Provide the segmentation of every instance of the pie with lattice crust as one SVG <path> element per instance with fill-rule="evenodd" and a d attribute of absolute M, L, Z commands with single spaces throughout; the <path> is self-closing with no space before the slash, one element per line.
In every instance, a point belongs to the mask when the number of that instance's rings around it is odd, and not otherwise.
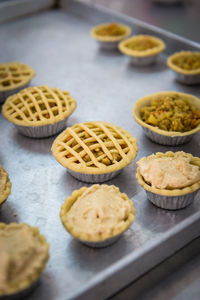
<path fill-rule="evenodd" d="M 0 63 L 0 92 L 5 91 L 11 90 L 25 85 L 26 84 L 34 77 L 35 73 L 35 71 L 29 66 L 25 64 L 17 62 L 8 62 L 6 63 Z"/>
<path fill-rule="evenodd" d="M 3 105 L 2 112 L 5 118 L 9 121 L 17 125 L 24 126 L 38 126 L 52 124 L 63 120 L 71 114 L 74 110 L 76 106 L 76 102 L 74 98 L 70 96 L 69 91 L 62 91 L 57 88 L 51 88 L 45 85 L 45 86 L 34 87 L 30 87 L 23 90 L 16 94 L 9 97 Z"/>
<path fill-rule="evenodd" d="M 55 140 L 52 146 L 52 151 L 54 156 L 59 163 L 70 170 L 77 172 L 89 174 L 102 174 L 116 171 L 128 165 L 136 157 L 138 149 L 136 139 L 127 131 L 111 123 L 99 121 L 95 122 L 90 122 L 75 124 L 74 126 L 66 128 Z"/>

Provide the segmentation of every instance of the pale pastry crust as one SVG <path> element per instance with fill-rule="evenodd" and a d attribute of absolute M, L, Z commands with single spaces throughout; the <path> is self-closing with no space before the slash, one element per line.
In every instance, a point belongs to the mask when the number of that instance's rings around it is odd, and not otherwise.
<path fill-rule="evenodd" d="M 103 24 L 93 27 L 90 32 L 91 36 L 95 39 L 102 42 L 113 42 L 120 41 L 125 38 L 129 36 L 131 32 L 131 28 L 130 27 L 123 24 L 117 24 L 124 30 L 124 34 L 116 36 L 102 36 L 97 33 L 97 30 L 102 29 L 106 26 L 110 24 L 111 23 L 105 23 L 107 24 Z"/>
<path fill-rule="evenodd" d="M 144 57 L 156 55 L 163 51 L 164 51 L 165 47 L 166 47 L 164 41 L 159 38 L 153 36 L 147 35 L 135 35 L 121 42 L 120 41 L 119 47 L 118 45 L 120 51 L 126 55 L 136 57 Z M 127 47 L 126 45 L 131 42 L 135 41 L 139 41 L 145 39 L 147 36 L 151 41 L 156 43 L 155 47 L 149 49 L 143 50 L 134 50 Z"/>
<path fill-rule="evenodd" d="M 149 125 L 143 121 L 140 115 L 140 111 L 142 107 L 150 105 L 152 99 L 159 99 L 160 97 L 167 96 L 179 95 L 179 96 L 188 101 L 194 106 L 198 109 L 200 109 L 200 103 L 199 98 L 196 97 L 190 94 L 187 94 L 174 91 L 168 91 L 164 92 L 160 92 L 153 94 L 145 96 L 136 101 L 133 108 L 133 116 L 137 123 L 139 123 L 142 127 L 146 127 L 152 131 L 164 136 L 171 136 L 169 137 L 178 136 L 186 136 L 191 135 L 199 131 L 200 129 L 200 124 L 192 130 L 184 132 L 168 131 L 157 128 L 159 127 Z"/>
<path fill-rule="evenodd" d="M 54 141 L 52 147 L 52 152 L 56 160 L 63 166 L 76 172 L 91 174 L 102 174 L 116 171 L 128 165 L 136 157 L 138 149 L 137 140 L 127 131 L 111 123 L 99 121 L 95 122 L 91 122 L 75 124 L 74 126 L 66 128 Z M 106 163 L 110 161 L 110 166 Z"/>
<path fill-rule="evenodd" d="M 4 223 L 0 223 L 0 256 L 5 258 L 0 263 L 1 264 L 0 273 L 0 296 L 3 295 L 3 296 L 17 293 L 27 288 L 34 282 L 38 279 L 45 266 L 47 261 L 49 257 L 49 246 L 44 236 L 40 234 L 38 228 L 34 227 L 30 227 L 29 225 L 24 223 L 20 224 L 15 223 L 11 223 L 8 225 Z M 13 262 L 14 267 L 9 268 L 11 267 Z"/>
<path fill-rule="evenodd" d="M 118 187 L 105 185 L 94 185 L 88 188 L 86 186 L 74 191 L 71 196 L 67 198 L 62 206 L 60 213 L 60 217 L 64 226 L 69 233 L 76 238 L 82 241 L 95 242 L 103 241 L 116 236 L 128 229 L 128 228 L 134 220 L 135 216 L 135 211 L 133 203 L 125 193 L 121 193 Z M 106 209 L 110 210 L 112 207 L 112 216 Z M 90 211 L 89 215 L 85 217 L 85 212 Z M 110 225 L 113 221 L 114 226 Z"/>
<path fill-rule="evenodd" d="M 8 175 L 5 169 L 0 165 L 0 205 L 4 203 L 9 195 L 11 191 L 11 183 L 9 179 Z"/>
<path fill-rule="evenodd" d="M 14 95 L 11 96 L 7 99 L 2 108 L 2 112 L 5 118 L 9 121 L 17 125 L 24 126 L 39 126 L 51 124 L 61 121 L 68 117 L 72 113 L 76 107 L 76 102 L 74 98 L 70 96 L 69 91 L 62 91 L 57 88 L 51 88 L 46 85 L 42 86 L 34 87 L 27 88 Z"/>
<path fill-rule="evenodd" d="M 188 55 L 189 56 L 195 54 L 193 55 L 198 55 L 200 58 L 200 52 L 186 51 L 182 51 L 175 53 L 167 58 L 167 63 L 168 67 L 175 71 L 176 72 L 186 75 L 196 75 L 200 74 L 200 68 L 199 68 L 192 70 L 185 70 L 182 68 L 178 66 L 174 63 L 174 59 L 178 58 L 179 57 L 183 57 Z"/>
<path fill-rule="evenodd" d="M 166 189 L 162 189 L 154 187 L 146 182 L 143 177 L 140 171 L 140 169 L 138 166 L 136 176 L 139 184 L 147 191 L 157 194 L 165 196 L 179 196 L 191 193 L 199 189 L 200 187 L 200 180 L 188 186 L 182 188 Z M 180 153 L 188 157 L 191 159 L 191 163 L 200 168 L 200 158 L 192 156 L 191 154 L 180 151 L 181 152 L 175 152 L 179 154 Z M 175 153 L 170 151 L 164 153 L 159 152 L 155 153 L 156 157 L 161 158 L 166 157 L 173 158 L 175 157 Z M 151 159 L 151 156 L 149 156 L 148 159 Z M 145 158 L 141 158 L 141 160 L 143 159 Z"/>
<path fill-rule="evenodd" d="M 29 66 L 25 64 L 18 62 L 8 62 L 6 63 L 0 63 L 0 91 L 7 91 L 23 86 L 29 82 L 35 75 L 35 71 Z"/>

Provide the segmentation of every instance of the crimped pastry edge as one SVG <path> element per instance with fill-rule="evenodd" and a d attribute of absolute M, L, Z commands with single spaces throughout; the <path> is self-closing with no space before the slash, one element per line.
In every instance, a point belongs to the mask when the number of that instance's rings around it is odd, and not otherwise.
<path fill-rule="evenodd" d="M 115 42 L 120 41 L 125 38 L 129 36 L 131 32 L 131 27 L 120 23 L 116 23 L 125 30 L 125 33 L 123 35 L 115 36 L 101 36 L 96 33 L 96 30 L 104 27 L 111 24 L 112 23 L 105 23 L 96 26 L 91 29 L 90 33 L 92 37 L 98 41 L 103 42 Z"/>
<path fill-rule="evenodd" d="M 6 201 L 8 196 L 10 195 L 11 191 L 11 185 L 12 187 L 10 180 L 8 176 L 8 180 L 6 184 L 6 188 L 3 194 L 1 195 L 0 196 L 0 206 Z M 0 165 L 1 168 L 8 174 L 6 170 Z"/>

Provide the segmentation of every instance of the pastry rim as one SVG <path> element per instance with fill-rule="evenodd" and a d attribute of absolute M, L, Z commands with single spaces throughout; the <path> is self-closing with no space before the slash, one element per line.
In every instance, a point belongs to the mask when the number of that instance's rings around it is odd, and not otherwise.
<path fill-rule="evenodd" d="M 20 87 L 25 85 L 30 82 L 30 81 L 35 75 L 36 74 L 34 70 L 31 66 L 27 65 L 27 64 L 16 61 L 14 61 L 10 62 L 0 63 L 0 66 L 3 65 L 11 64 L 9 65 L 15 64 L 22 65 L 26 66 L 27 70 L 28 70 L 32 73 L 19 83 L 16 84 L 11 87 L 9 86 L 10 87 L 6 87 L 4 88 L 0 87 L 0 92 L 12 91 L 13 90 L 17 88 L 21 88 Z"/>
<path fill-rule="evenodd" d="M 12 187 L 9 177 L 7 178 L 6 187 L 3 193 L 3 194 L 0 195 L 0 206 L 6 201 L 8 196 L 10 195 L 11 191 L 11 185 Z M 7 174 L 8 175 L 7 171 L 0 165 L 0 168 L 4 170 Z"/>
<path fill-rule="evenodd" d="M 175 91 L 166 91 L 162 92 L 159 92 L 142 97 L 135 102 L 133 108 L 133 116 L 136 122 L 140 124 L 143 127 L 147 128 L 152 131 L 158 134 L 165 136 L 173 137 L 182 136 L 188 136 L 200 131 L 200 124 L 192 130 L 184 132 L 170 131 L 166 131 L 154 126 L 152 126 L 146 123 L 141 119 L 140 114 L 140 109 L 144 106 L 148 105 L 151 101 L 151 99 L 157 96 L 165 96 L 170 95 L 177 94 L 184 97 L 184 99 L 187 98 L 190 102 L 192 104 L 198 109 L 200 109 L 200 103 L 199 98 L 193 95 L 179 92 Z"/>
<path fill-rule="evenodd" d="M 131 135 L 128 131 L 122 128 L 121 127 L 108 122 L 102 121 L 88 121 L 90 122 L 77 123 L 70 127 L 69 128 L 71 128 L 78 124 L 99 123 L 106 125 L 110 125 L 115 127 L 118 129 L 122 130 L 123 134 L 125 131 L 127 135 L 127 132 L 130 138 L 129 141 L 131 140 L 133 143 L 128 155 L 119 162 L 118 161 L 118 166 L 116 165 L 105 166 L 104 168 L 100 169 L 101 168 L 85 167 L 86 166 L 81 167 L 81 164 L 70 163 L 67 158 L 59 157 L 57 154 L 57 146 L 56 144 L 59 139 L 64 135 L 66 130 L 68 129 L 68 127 L 57 136 L 52 145 L 51 150 L 54 157 L 62 166 L 75 172 L 86 174 L 104 174 L 117 171 L 125 167 L 131 163 L 135 158 L 137 156 L 138 148 L 137 139 Z"/>
<path fill-rule="evenodd" d="M 126 221 L 127 222 L 123 224 L 124 226 L 121 225 L 119 229 L 119 227 L 115 228 L 114 233 L 112 234 L 105 233 L 101 235 L 97 234 L 96 234 L 91 238 L 90 238 L 84 233 L 76 232 L 69 223 L 66 216 L 67 213 L 75 202 L 89 187 L 83 187 L 79 189 L 72 192 L 71 196 L 67 197 L 64 203 L 62 204 L 60 212 L 60 217 L 63 224 L 66 230 L 74 237 L 82 241 L 87 242 L 101 242 L 106 240 L 117 236 L 121 234 L 129 228 L 129 227 L 133 222 L 135 218 L 135 208 L 133 203 L 125 193 L 121 193 L 118 187 L 115 186 L 120 194 L 124 201 L 128 201 L 131 205 L 131 211 Z M 106 186 L 108 185 L 104 184 L 102 184 Z"/>
<path fill-rule="evenodd" d="M 141 58 L 145 57 L 152 56 L 156 55 L 165 50 L 166 46 L 163 40 L 157 37 L 149 35 L 135 35 L 121 42 L 120 43 L 118 46 L 119 50 L 124 54 L 130 56 Z M 141 39 L 147 37 L 151 39 L 151 40 L 156 42 L 158 45 L 150 49 L 144 50 L 136 50 L 130 49 L 126 47 L 126 43 L 135 40 Z"/>
<path fill-rule="evenodd" d="M 182 188 L 177 188 L 172 190 L 164 189 L 160 189 L 153 187 L 146 183 L 141 174 L 138 166 L 136 176 L 138 182 L 145 190 L 153 193 L 156 194 L 164 196 L 172 196 L 170 197 L 176 196 L 180 196 L 195 192 L 196 191 L 199 189 L 200 189 L 200 180 L 197 182 L 189 186 Z M 158 157 L 173 157 L 175 153 L 182 152 L 183 152 L 193 159 L 191 160 L 196 163 L 194 164 L 200 167 L 200 158 L 198 157 L 196 157 L 189 153 L 187 153 L 183 151 L 171 152 L 173 151 L 168 151 L 164 153 L 162 152 L 158 152 L 153 155 L 156 155 Z M 151 154 L 148 158 L 153 156 Z M 143 158 L 147 158 L 148 157 L 142 157 L 141 159 Z"/>
<path fill-rule="evenodd" d="M 5 118 L 10 122 L 16 125 L 22 126 L 25 127 L 38 127 L 40 126 L 54 124 L 65 119 L 70 116 L 77 106 L 76 101 L 70 94 L 68 91 L 62 90 L 60 91 L 69 93 L 66 97 L 69 99 L 66 101 L 71 101 L 71 103 L 69 109 L 62 113 L 62 115 L 57 115 L 52 118 L 47 119 L 43 120 L 35 121 L 31 121 L 27 122 L 23 120 L 15 120 L 17 119 L 12 120 L 13 118 L 8 115 L 6 109 L 6 105 L 7 107 L 14 97 L 17 97 L 17 95 L 22 93 L 27 90 L 30 90 L 35 88 L 46 87 L 51 89 L 57 89 L 61 90 L 58 88 L 52 88 L 46 85 L 42 85 L 44 86 L 33 86 L 23 89 L 17 93 L 12 95 L 7 98 L 5 102 L 2 106 L 2 113 Z"/>
<path fill-rule="evenodd" d="M 9 287 L 6 293 L 1 294 L 1 292 L 0 291 L 0 295 L 4 296 L 17 293 L 26 289 L 29 287 L 37 280 L 44 269 L 49 258 L 49 245 L 44 236 L 45 235 L 42 235 L 37 227 L 30 226 L 29 224 L 25 223 L 19 223 L 13 222 L 9 224 L 7 224 L 0 222 L 0 229 L 11 230 L 13 229 L 11 228 L 23 228 L 24 226 L 28 226 L 31 230 L 33 232 L 34 236 L 37 236 L 42 245 L 46 248 L 42 258 L 41 259 L 34 267 L 31 273 L 29 273 L 29 278 L 27 278 L 12 287 Z"/>
<path fill-rule="evenodd" d="M 196 54 L 200 56 L 200 52 L 194 51 L 179 51 L 181 52 L 177 52 L 172 55 L 168 57 L 167 62 L 168 67 L 174 71 L 181 74 L 189 76 L 192 75 L 199 75 L 200 73 L 200 68 L 192 70 L 185 70 L 181 68 L 175 64 L 173 62 L 174 59 L 178 57 L 185 56 L 185 55 Z"/>
<path fill-rule="evenodd" d="M 96 26 L 91 29 L 90 33 L 93 38 L 101 42 L 116 42 L 121 40 L 129 36 L 131 32 L 131 28 L 130 26 L 119 23 L 117 23 L 119 26 L 125 30 L 124 34 L 117 36 L 102 36 L 96 33 L 96 30 L 99 29 L 100 29 L 108 25 L 113 24 L 111 23 L 105 23 Z"/>

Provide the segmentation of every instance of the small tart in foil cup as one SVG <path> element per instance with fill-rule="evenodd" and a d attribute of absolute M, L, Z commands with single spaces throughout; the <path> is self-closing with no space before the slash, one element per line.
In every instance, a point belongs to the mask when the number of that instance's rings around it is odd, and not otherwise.
<path fill-rule="evenodd" d="M 133 222 L 135 217 L 135 209 L 132 201 L 128 197 L 125 193 L 121 193 L 118 188 L 114 186 L 100 185 L 92 185 L 91 187 L 113 187 L 119 193 L 121 197 L 124 201 L 128 201 L 130 208 L 130 210 L 126 219 L 124 222 L 120 222 L 119 226 L 116 226 L 113 232 L 111 233 L 106 232 L 102 233 L 94 233 L 93 235 L 81 232 L 81 230 L 74 229 L 73 225 L 71 223 L 68 219 L 68 215 L 67 214 L 70 210 L 73 205 L 83 193 L 90 188 L 84 187 L 80 189 L 73 192 L 72 195 L 67 198 L 61 208 L 60 213 L 60 217 L 63 224 L 66 230 L 76 239 L 82 243 L 90 247 L 97 248 L 102 248 L 111 245 L 119 239 L 122 235 L 130 226 Z"/>
<path fill-rule="evenodd" d="M 137 123 L 141 125 L 144 132 L 147 137 L 154 142 L 163 145 L 175 146 L 183 144 L 189 142 L 196 133 L 200 131 L 200 124 L 192 130 L 184 132 L 168 131 L 160 129 L 157 127 L 146 123 L 142 120 L 140 112 L 143 107 L 146 106 L 150 105 L 152 99 L 159 99 L 159 97 L 166 96 L 172 96 L 176 94 L 187 100 L 194 106 L 199 110 L 200 110 L 200 103 L 199 98 L 196 97 L 190 94 L 188 94 L 172 91 L 167 91 L 163 92 L 160 92 L 153 94 L 145 96 L 136 101 L 133 108 L 133 116 Z"/>
<path fill-rule="evenodd" d="M 146 191 L 147 197 L 152 203 L 158 207 L 165 209 L 172 210 L 176 210 L 181 209 L 187 206 L 193 202 L 200 189 L 200 181 L 198 181 L 192 185 L 181 188 L 171 189 L 160 189 L 153 187 L 145 181 L 142 175 L 141 175 L 139 167 L 137 169 L 136 177 L 138 182 L 144 189 Z M 188 153 L 186 154 L 192 159 L 192 163 L 200 168 L 200 159 L 199 157 L 195 157 Z M 174 152 L 169 151 L 165 153 L 157 152 L 156 155 L 158 157 L 172 157 L 174 156 Z"/>
<path fill-rule="evenodd" d="M 1 204 L 2 206 L 5 201 L 6 201 L 8 196 L 10 195 L 11 191 L 11 184 L 10 180 L 8 176 L 8 174 L 4 168 L 0 165 L 0 176 L 2 181 L 3 187 L 1 187 L 0 202 L 0 210 L 1 208 Z"/>
<path fill-rule="evenodd" d="M 193 55 L 200 58 L 200 52 L 186 51 L 179 51 L 181 52 L 177 52 L 172 55 L 168 57 L 167 61 L 167 65 L 173 72 L 176 80 L 180 82 L 181 83 L 188 85 L 193 85 L 200 84 L 200 67 L 199 67 L 192 69 L 186 69 L 182 68 L 176 64 L 176 59 L 183 59 L 192 57 Z"/>
<path fill-rule="evenodd" d="M 119 42 L 126 38 L 130 35 L 131 31 L 131 28 L 128 26 L 123 24 L 113 23 L 105 23 L 107 24 L 103 24 L 93 27 L 90 32 L 91 36 L 97 41 L 100 47 L 104 49 L 109 50 L 117 49 L 118 47 Z M 107 27 L 108 26 L 113 26 L 111 25 L 118 26 L 123 30 L 123 33 L 119 35 L 102 35 L 98 34 L 98 31 Z"/>
<path fill-rule="evenodd" d="M 4 91 L 0 91 L 0 103 L 6 102 L 5 101 L 6 99 L 12 95 L 17 93 L 21 90 L 29 86 L 30 84 L 30 82 L 27 83 L 17 88 L 11 89 L 13 90 Z"/>

